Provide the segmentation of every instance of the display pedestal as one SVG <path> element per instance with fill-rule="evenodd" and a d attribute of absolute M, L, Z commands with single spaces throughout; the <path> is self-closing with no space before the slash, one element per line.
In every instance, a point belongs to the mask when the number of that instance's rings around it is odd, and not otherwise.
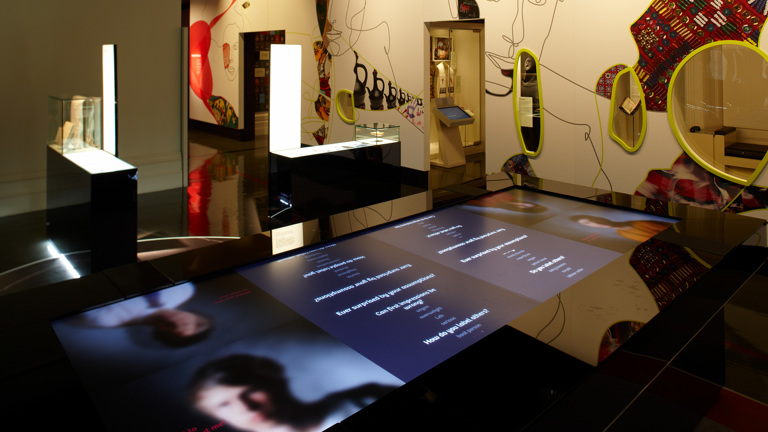
<path fill-rule="evenodd" d="M 80 274 L 92 273 L 116 266 L 135 262 L 137 251 L 136 235 L 137 229 L 137 169 L 106 152 L 97 149 L 63 154 L 49 146 L 47 150 L 47 235 L 61 253 L 90 252 L 90 256 L 73 261 L 73 265 Z"/>
<path fill-rule="evenodd" d="M 400 197 L 400 175 L 401 143 L 397 141 L 381 142 L 373 144 L 357 141 L 270 152 L 270 219 L 275 220 L 314 219 Z"/>
<path fill-rule="evenodd" d="M 434 100 L 437 107 L 434 112 L 438 120 L 438 132 L 439 154 L 437 159 L 431 160 L 431 164 L 439 167 L 450 168 L 466 165 L 466 160 L 461 135 L 458 127 L 474 123 L 474 117 L 469 113 L 454 105 L 452 98 L 441 98 Z"/>
<path fill-rule="evenodd" d="M 431 160 L 431 164 L 437 166 L 447 168 L 451 168 L 464 165 L 466 164 L 466 159 L 463 150 L 460 133 L 458 127 L 447 127 L 441 122 L 438 127 L 439 145 L 439 155 L 437 159 Z"/>

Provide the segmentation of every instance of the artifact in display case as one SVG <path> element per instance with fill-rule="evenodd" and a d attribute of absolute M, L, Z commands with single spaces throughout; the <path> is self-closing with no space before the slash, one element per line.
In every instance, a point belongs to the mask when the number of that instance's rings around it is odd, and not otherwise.
<path fill-rule="evenodd" d="M 92 273 L 136 261 L 136 226 L 137 222 L 136 201 L 138 177 L 136 168 L 103 149 L 102 132 L 102 99 L 82 96 L 64 97 L 51 96 L 48 100 L 48 121 L 46 157 L 46 232 L 48 237 L 62 254 L 86 251 L 86 256 L 72 264 L 78 273 Z"/>
<path fill-rule="evenodd" d="M 365 143 L 376 144 L 396 142 L 400 141 L 400 126 L 381 123 L 374 123 L 370 124 L 355 125 L 355 141 L 359 141 Z"/>
<path fill-rule="evenodd" d="M 94 97 L 76 96 L 68 97 L 48 96 L 48 127 L 47 144 L 61 154 L 90 149 L 102 149 L 102 98 Z"/>

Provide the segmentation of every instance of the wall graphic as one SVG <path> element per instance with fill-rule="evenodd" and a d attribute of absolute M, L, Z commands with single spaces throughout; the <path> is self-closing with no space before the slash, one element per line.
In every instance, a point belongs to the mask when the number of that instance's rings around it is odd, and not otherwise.
<path fill-rule="evenodd" d="M 525 154 L 518 154 L 509 158 L 504 164 L 502 170 L 510 174 L 514 174 L 514 173 L 527 175 L 532 176 L 536 176 L 535 172 L 532 167 L 528 158 Z"/>
<path fill-rule="evenodd" d="M 339 120 L 335 106 L 337 93 L 343 90 L 353 91 L 357 79 L 366 83 L 362 102 L 353 119 L 359 123 L 379 122 L 403 125 L 403 140 L 415 143 L 404 148 L 403 164 L 419 169 L 427 169 L 429 161 L 422 150 L 424 133 L 424 102 L 422 98 L 421 51 L 413 48 L 420 45 L 422 20 L 418 13 L 418 3 L 402 0 L 387 2 L 373 2 L 364 0 L 190 0 L 190 11 L 190 118 L 207 122 L 235 126 L 244 104 L 240 82 L 240 33 L 285 30 L 287 44 L 302 45 L 302 86 L 301 143 L 307 144 L 349 141 L 353 134 L 353 124 Z"/>
<path fill-rule="evenodd" d="M 549 68 L 543 58 L 547 42 L 552 32 L 558 17 L 558 7 L 566 0 L 515 0 L 516 8 L 512 19 L 510 35 L 500 35 L 507 45 L 506 52 L 486 51 L 487 60 L 498 70 L 500 76 L 490 72 L 486 81 L 486 95 L 498 97 L 511 96 L 514 90 L 513 85 L 515 58 L 519 49 L 526 48 L 538 56 L 540 69 L 550 72 L 542 78 L 542 82 L 549 78 L 561 80 L 568 86 L 595 95 L 598 90 L 586 87 L 569 78 L 565 74 Z M 557 120 L 561 126 L 570 126 L 576 128 L 577 132 L 589 146 L 595 158 L 596 171 L 592 182 L 593 186 L 602 175 L 612 190 L 613 185 L 603 166 L 604 158 L 603 138 L 596 144 L 591 132 L 600 127 L 570 118 L 564 114 L 557 113 L 557 106 L 546 108 L 542 107 L 540 115 Z M 618 72 L 615 66 L 600 77 L 603 86 L 612 84 L 612 72 Z M 546 147 L 546 140 L 542 145 L 542 152 Z M 546 92 L 545 85 L 542 85 L 542 92 Z M 584 166 L 588 171 L 593 168 Z M 598 88 L 602 85 L 598 83 Z"/>
<path fill-rule="evenodd" d="M 377 2 L 366 0 L 191 0 L 190 58 L 190 103 L 213 122 L 234 125 L 241 105 L 236 89 L 238 41 L 230 36 L 239 32 L 286 29 L 286 43 L 303 45 L 302 143 L 319 144 L 351 140 L 353 123 L 383 122 L 403 125 L 403 165 L 426 170 L 429 165 L 424 137 L 429 59 L 423 23 L 460 20 L 459 6 L 476 3 L 485 27 L 486 172 L 506 170 L 533 172 L 543 177 L 651 197 L 680 200 L 688 180 L 711 192 L 685 202 L 738 212 L 766 208 L 762 193 L 768 181 L 768 172 L 758 175 L 753 186 L 735 186 L 714 175 L 710 179 L 688 179 L 674 173 L 683 165 L 696 163 L 683 153 L 664 115 L 668 82 L 680 61 L 694 49 L 722 40 L 738 40 L 757 46 L 768 9 L 767 0 L 644 0 L 575 2 L 568 0 L 493 0 L 469 2 L 433 0 Z M 546 128 L 539 155 L 523 157 L 512 110 L 514 58 L 524 48 L 539 58 L 542 92 L 551 95 L 541 113 Z M 614 144 L 609 134 L 611 89 L 616 75 L 629 67 L 638 75 L 648 108 L 646 137 L 641 148 L 631 153 Z M 334 104 L 341 91 L 350 91 L 355 111 L 351 122 L 340 121 Z"/>
<path fill-rule="evenodd" d="M 696 49 L 714 42 L 728 40 L 743 41 L 757 46 L 768 9 L 765 0 L 702 1 L 698 0 L 688 3 L 667 2 L 655 0 L 648 9 L 631 27 L 631 32 L 641 56 L 634 68 L 640 78 L 649 109 L 665 111 L 667 107 L 667 94 L 670 78 L 683 58 Z M 750 210 L 767 208 L 768 202 L 764 188 L 753 186 L 745 187 L 731 182 L 707 171 L 684 153 L 667 169 L 650 171 L 647 178 L 637 189 L 636 194 L 736 213 Z"/>
<path fill-rule="evenodd" d="M 655 0 L 640 18 L 630 26 L 630 31 L 639 51 L 639 60 L 633 67 L 641 80 L 649 110 L 666 111 L 666 95 L 670 79 L 680 61 L 695 49 L 716 41 L 729 40 L 745 41 L 757 45 L 768 10 L 765 0 L 718 0 L 714 1 L 696 0 L 688 2 L 679 2 L 664 0 Z M 598 94 L 610 99 L 610 87 L 607 93 L 599 91 L 602 85 L 610 85 L 609 81 L 619 70 L 614 66 L 605 71 L 604 75 L 598 83 Z"/>
<path fill-rule="evenodd" d="M 606 70 L 597 81 L 596 89 L 595 90 L 596 94 L 605 98 L 610 99 L 612 94 L 612 90 L 614 81 L 618 73 L 623 70 L 627 68 L 627 66 L 622 64 L 618 64 Z"/>
<path fill-rule="evenodd" d="M 666 111 L 666 94 L 672 74 L 683 58 L 697 48 L 721 40 L 738 40 L 757 45 L 768 9 L 768 2 L 752 0 L 711 1 L 697 0 L 682 2 L 663 0 L 654 0 L 638 19 L 628 24 L 631 36 L 639 52 L 638 60 L 632 67 L 639 77 L 649 110 Z M 569 77 L 572 72 L 565 73 L 548 67 L 546 57 L 548 39 L 563 20 L 559 15 L 564 1 L 536 1 L 518 0 L 512 20 L 511 33 L 500 37 L 508 44 L 506 52 L 490 50 L 486 53 L 488 60 L 500 73 L 494 77 L 490 72 L 486 85 L 486 94 L 501 98 L 511 95 L 515 53 L 523 47 L 539 53 L 542 69 L 545 73 L 543 84 L 549 78 L 561 80 L 579 91 L 584 90 L 610 101 L 614 80 L 619 72 L 629 67 L 620 63 L 609 67 L 599 76 L 593 89 L 588 89 Z M 640 195 L 681 202 L 733 212 L 738 212 L 766 208 L 765 189 L 759 186 L 743 187 L 708 172 L 684 153 L 667 169 L 650 169 L 647 177 L 635 192 Z M 571 119 L 556 112 L 562 104 L 550 104 L 541 113 L 562 123 L 585 128 L 584 140 L 589 142 L 598 170 L 592 181 L 592 186 L 602 177 L 613 191 L 613 185 L 607 171 L 618 168 L 607 164 L 604 132 L 609 128 Z M 521 155 L 515 154 L 502 165 L 502 169 L 512 171 L 527 171 L 519 164 Z M 610 118 L 606 113 L 601 113 L 601 106 L 596 99 L 595 110 L 601 124 Z M 653 144 L 680 148 L 672 136 L 670 141 Z M 537 156 L 524 162 L 534 168 L 541 158 Z M 592 132 L 599 127 L 600 133 L 599 142 L 594 141 Z M 591 110 L 587 106 L 580 106 L 579 110 Z"/>
<path fill-rule="evenodd" d="M 354 67 L 355 79 L 353 94 L 354 107 L 358 109 L 378 111 L 396 109 L 412 124 L 423 131 L 424 102 L 422 98 L 415 97 L 401 88 L 385 77 L 369 64 L 360 58 L 358 53 L 354 52 L 356 62 Z"/>
<path fill-rule="evenodd" d="M 234 108 L 225 98 L 213 94 L 214 83 L 209 56 L 212 41 L 211 30 L 235 3 L 238 0 L 233 0 L 227 8 L 208 23 L 202 20 L 197 21 L 190 25 L 189 36 L 189 85 L 195 96 L 204 102 L 217 124 L 237 129 L 238 117 Z M 231 75 L 237 74 L 236 62 L 237 56 L 232 54 L 231 44 L 223 43 L 221 47 L 221 63 L 226 71 Z"/>
<path fill-rule="evenodd" d="M 397 85 L 396 80 L 385 75 L 396 76 L 390 57 L 390 27 L 387 21 L 374 19 L 369 25 L 370 17 L 367 2 L 350 1 L 346 5 L 343 22 L 329 18 L 333 6 L 343 6 L 344 2 L 325 0 L 316 0 L 316 11 L 318 27 L 322 32 L 320 39 L 314 41 L 312 45 L 318 73 L 317 83 L 303 96 L 313 107 L 312 114 L 307 115 L 303 120 L 305 132 L 311 132 L 316 144 L 324 144 L 332 132 L 333 116 L 334 88 L 353 88 L 354 108 L 367 111 L 381 111 L 396 110 L 423 134 L 424 101 Z M 361 45 L 363 36 L 372 32 L 376 32 L 372 37 L 386 37 L 384 52 L 390 66 L 389 72 L 383 72 L 365 60 L 356 46 Z M 336 80 L 335 67 L 339 60 L 354 57 L 354 64 L 351 71 L 354 76 L 354 82 Z M 344 82 L 340 87 L 337 82 Z"/>
<path fill-rule="evenodd" d="M 640 78 L 650 110 L 666 111 L 666 95 L 670 79 L 674 70 L 681 60 L 695 49 L 715 41 L 728 40 L 744 41 L 757 45 L 760 32 L 768 12 L 765 0 L 697 0 L 682 2 L 663 0 L 655 0 L 648 9 L 630 28 L 632 36 L 635 40 L 640 54 L 639 59 L 634 68 Z"/>
<path fill-rule="evenodd" d="M 538 60 L 542 60 L 545 45 L 554 24 L 558 4 L 565 0 L 515 0 L 516 6 L 516 11 L 511 24 L 511 35 L 501 35 L 501 37 L 508 45 L 506 52 L 486 52 L 486 56 L 493 66 L 498 69 L 503 78 L 493 77 L 490 70 L 488 74 L 491 78 L 486 81 L 487 86 L 486 93 L 493 96 L 506 96 L 512 93 L 512 73 L 518 48 L 526 47 L 538 56 Z M 546 23 L 542 27 L 541 23 Z M 535 27 L 532 23 L 536 23 Z"/>
<path fill-rule="evenodd" d="M 206 101 L 209 108 L 215 119 L 219 125 L 237 129 L 238 123 L 238 117 L 235 113 L 234 109 L 231 104 L 222 97 L 211 95 Z"/>
<path fill-rule="evenodd" d="M 318 27 L 322 33 L 320 40 L 314 41 L 312 45 L 316 64 L 317 64 L 318 86 L 315 90 L 318 94 L 314 102 L 315 113 L 322 123 L 312 134 L 316 143 L 321 145 L 325 143 L 329 133 L 332 99 L 331 78 L 333 63 L 332 64 L 333 57 L 328 50 L 329 41 L 328 36 L 328 32 L 333 28 L 327 18 L 329 4 L 329 0 L 316 0 L 316 11 Z"/>
<path fill-rule="evenodd" d="M 373 25 L 366 25 L 367 2 L 348 2 L 343 28 L 340 24 L 331 24 L 331 29 L 327 34 L 331 52 L 336 57 L 353 55 L 355 61 L 352 70 L 355 79 L 353 87 L 353 102 L 356 109 L 375 111 L 397 110 L 405 119 L 423 133 L 424 101 L 397 84 L 396 74 L 390 58 L 391 48 L 390 24 L 383 20 Z M 356 48 L 362 36 L 372 31 L 378 31 L 378 37 L 386 36 L 378 44 L 383 43 L 383 50 L 390 67 L 388 71 L 379 70 L 366 60 L 360 50 Z M 351 10 L 353 3 L 360 8 L 356 11 Z M 348 34 L 348 41 L 344 36 Z"/>

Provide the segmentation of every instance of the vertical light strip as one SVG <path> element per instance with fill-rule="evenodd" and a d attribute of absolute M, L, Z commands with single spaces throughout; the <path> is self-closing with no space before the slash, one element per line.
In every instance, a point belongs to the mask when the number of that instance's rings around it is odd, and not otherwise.
<path fill-rule="evenodd" d="M 269 115 L 269 145 L 270 151 L 276 151 L 297 148 L 301 148 L 301 45 L 272 44 L 270 56 L 270 82 Z"/>
<path fill-rule="evenodd" d="M 117 156 L 117 140 L 116 97 L 116 48 L 114 44 L 102 45 L 102 68 L 103 88 L 102 103 L 103 115 L 103 150 L 113 155 Z"/>

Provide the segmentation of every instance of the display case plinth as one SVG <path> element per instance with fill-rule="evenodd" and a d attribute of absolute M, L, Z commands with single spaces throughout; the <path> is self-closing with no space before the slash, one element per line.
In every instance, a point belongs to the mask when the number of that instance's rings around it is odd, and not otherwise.
<path fill-rule="evenodd" d="M 297 217 L 301 219 L 313 219 L 400 197 L 401 171 L 400 159 L 401 151 L 401 142 L 379 140 L 378 143 L 351 142 L 299 148 L 270 153 L 270 215 L 273 220 Z"/>
<path fill-rule="evenodd" d="M 47 150 L 47 235 L 61 254 L 90 252 L 90 257 L 76 260 L 73 264 L 80 274 L 98 272 L 115 266 L 135 262 L 137 251 L 136 235 L 137 229 L 137 169 L 103 150 L 95 149 L 63 154 L 49 146 Z"/>

